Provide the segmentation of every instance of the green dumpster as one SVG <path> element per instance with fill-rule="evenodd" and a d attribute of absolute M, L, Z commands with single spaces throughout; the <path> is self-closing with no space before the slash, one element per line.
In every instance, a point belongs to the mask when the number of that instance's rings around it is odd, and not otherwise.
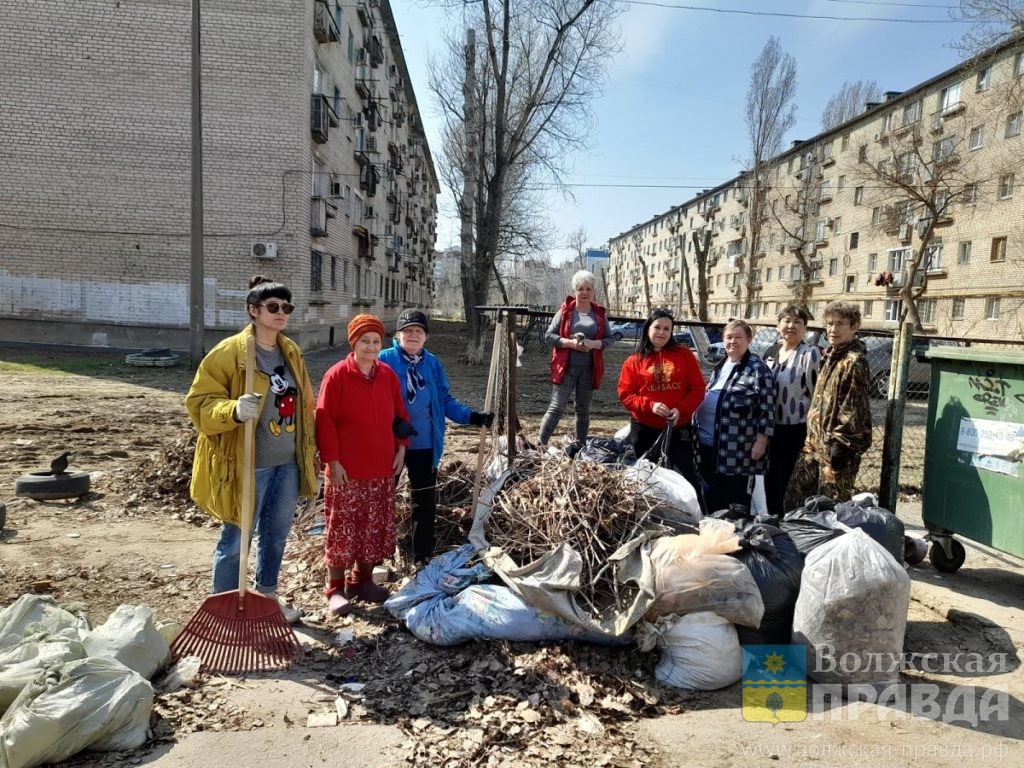
<path fill-rule="evenodd" d="M 934 566 L 945 572 L 954 573 L 965 561 L 965 548 L 952 537 L 955 533 L 1012 555 L 1024 556 L 1024 378 L 1024 353 L 980 350 L 969 348 L 937 347 L 922 353 L 932 365 L 927 422 L 923 499 L 923 519 L 932 543 L 929 555 Z"/>

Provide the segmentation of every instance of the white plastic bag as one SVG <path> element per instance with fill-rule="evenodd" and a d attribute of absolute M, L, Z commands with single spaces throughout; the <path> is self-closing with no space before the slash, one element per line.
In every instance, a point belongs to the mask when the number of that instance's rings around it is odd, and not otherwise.
<path fill-rule="evenodd" d="M 91 657 L 106 657 L 116 659 L 148 680 L 165 664 L 169 656 L 169 645 L 155 626 L 152 609 L 145 605 L 120 605 L 103 625 L 84 635 L 83 644 L 87 655 Z"/>
<path fill-rule="evenodd" d="M 638 459 L 634 466 L 623 469 L 625 476 L 636 480 L 642 485 L 644 494 L 664 502 L 657 509 L 657 514 L 671 521 L 693 526 L 697 525 L 701 517 L 701 512 L 696 490 L 683 476 L 673 470 L 658 466 L 646 459 Z"/>
<path fill-rule="evenodd" d="M 911 582 L 905 570 L 883 546 L 859 529 L 852 529 L 847 533 L 814 549 L 806 557 L 793 622 L 793 643 L 802 643 L 810 648 L 808 676 L 820 683 L 887 685 L 899 682 L 899 659 L 902 652 L 910 600 Z"/>
<path fill-rule="evenodd" d="M 650 648 L 652 632 L 655 646 L 661 648 L 662 654 L 655 670 L 655 676 L 660 682 L 680 688 L 706 691 L 719 689 L 733 684 L 742 677 L 742 652 L 735 628 L 729 621 L 711 612 L 698 612 L 678 618 L 664 617 L 652 625 L 645 625 L 638 633 L 642 648 Z"/>
<path fill-rule="evenodd" d="M 760 519 L 769 516 L 769 512 L 767 504 L 765 485 L 765 476 L 760 474 L 754 476 L 754 483 L 751 496 L 750 510 L 755 519 Z"/>
<path fill-rule="evenodd" d="M 83 616 L 74 614 L 59 606 L 52 597 L 29 594 L 25 594 L 0 612 L 0 649 L 20 644 L 26 638 L 41 634 L 54 634 L 70 628 L 76 632 L 89 630 L 88 620 Z"/>
<path fill-rule="evenodd" d="M 0 650 L 0 716 L 4 713 L 16 698 L 24 687 L 30 683 L 43 668 L 56 664 L 60 664 L 85 657 L 85 652 L 79 639 L 62 634 L 48 635 L 42 633 L 24 640 L 19 644 Z"/>
<path fill-rule="evenodd" d="M 146 741 L 149 719 L 153 702 L 153 689 L 146 680 L 114 659 L 88 658 L 53 667 L 41 673 L 25 688 L 0 720 L 0 765 L 4 768 L 30 768 L 46 763 L 61 762 L 83 750 L 112 751 L 135 749 Z"/>

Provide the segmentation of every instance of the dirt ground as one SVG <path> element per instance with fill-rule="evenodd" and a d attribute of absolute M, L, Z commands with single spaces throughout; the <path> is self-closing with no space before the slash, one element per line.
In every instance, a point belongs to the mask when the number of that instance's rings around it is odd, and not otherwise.
<path fill-rule="evenodd" d="M 994 674 L 909 672 L 904 683 L 936 683 L 946 695 L 958 684 L 1008 690 L 1008 720 L 943 723 L 902 714 L 897 707 L 849 704 L 830 709 L 822 718 L 774 726 L 742 720 L 739 685 L 711 693 L 680 692 L 655 683 L 652 656 L 633 650 L 534 644 L 480 643 L 441 649 L 416 641 L 381 609 L 360 609 L 346 620 L 327 617 L 321 595 L 317 540 L 299 525 L 290 543 L 280 590 L 307 612 L 299 633 L 307 651 L 303 660 L 284 673 L 251 675 L 243 679 L 203 678 L 199 687 L 157 697 L 151 742 L 133 753 L 73 757 L 66 766 L 150 765 L 159 767 L 250 764 L 264 766 L 377 765 L 680 765 L 692 762 L 738 768 L 784 761 L 831 766 L 877 756 L 894 765 L 946 766 L 992 762 L 1024 766 L 1024 689 L 1019 660 L 1024 649 L 1024 562 L 969 543 L 967 565 L 956 575 L 942 575 L 926 564 L 909 570 L 914 583 L 905 650 L 918 654 L 1006 653 L 1007 669 Z M 122 603 L 146 603 L 161 617 L 185 623 L 207 594 L 216 527 L 184 499 L 189 426 L 182 402 L 192 376 L 186 368 L 133 369 L 113 355 L 0 348 L 0 369 L 5 381 L 0 413 L 0 498 L 7 506 L 6 528 L 0 533 L 0 608 L 26 593 L 49 594 L 64 603 L 82 604 L 95 625 Z M 13 497 L 14 480 L 26 472 L 42 469 L 62 450 L 73 451 L 72 468 L 92 473 L 92 493 L 80 500 L 37 502 Z M 488 371 L 459 363 L 461 325 L 438 323 L 428 345 L 445 360 L 456 396 L 480 408 Z M 528 347 L 518 374 L 518 413 L 532 436 L 549 397 L 546 353 Z M 608 435 L 624 423 L 613 385 L 631 343 L 622 342 L 608 354 L 609 381 L 596 397 L 592 433 Z M 367 685 L 360 693 L 342 692 L 349 713 L 336 728 L 307 728 L 308 715 L 334 709 L 339 690 L 353 682 Z M 452 427 L 448 453 L 471 456 L 478 438 L 475 429 Z M 342 353 L 334 348 L 308 357 L 314 383 Z M 921 530 L 912 504 L 904 516 L 910 530 Z"/>

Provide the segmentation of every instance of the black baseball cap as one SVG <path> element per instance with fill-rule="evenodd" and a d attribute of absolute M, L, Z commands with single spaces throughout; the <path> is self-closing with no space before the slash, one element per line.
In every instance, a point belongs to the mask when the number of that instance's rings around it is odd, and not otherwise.
<path fill-rule="evenodd" d="M 396 322 L 396 332 L 400 331 L 409 326 L 416 325 L 422 327 L 424 331 L 429 333 L 428 320 L 427 315 L 419 309 L 407 309 L 400 314 Z"/>

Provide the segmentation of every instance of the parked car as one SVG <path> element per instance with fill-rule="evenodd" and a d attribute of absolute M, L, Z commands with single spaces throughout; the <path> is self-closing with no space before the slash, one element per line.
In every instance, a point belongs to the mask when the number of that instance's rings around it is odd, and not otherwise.
<path fill-rule="evenodd" d="M 674 337 L 676 342 L 685 346 L 695 351 L 697 347 L 692 334 L 688 331 L 675 331 Z"/>
<path fill-rule="evenodd" d="M 642 331 L 643 323 L 637 322 L 609 322 L 612 337 L 617 341 L 624 339 L 630 339 L 634 340 L 639 339 Z"/>
<path fill-rule="evenodd" d="M 891 362 L 894 340 L 890 337 L 867 336 L 863 338 L 868 349 L 868 358 L 871 375 L 871 397 L 885 399 L 888 394 L 888 388 L 891 371 Z M 937 340 L 915 340 L 908 368 L 907 391 L 909 396 L 926 396 L 929 391 L 931 372 L 930 364 L 919 355 L 931 347 L 952 345 L 953 342 Z"/>
<path fill-rule="evenodd" d="M 704 357 L 706 362 L 712 365 L 715 365 L 726 357 L 724 342 L 719 341 L 709 344 L 708 349 Z"/>

